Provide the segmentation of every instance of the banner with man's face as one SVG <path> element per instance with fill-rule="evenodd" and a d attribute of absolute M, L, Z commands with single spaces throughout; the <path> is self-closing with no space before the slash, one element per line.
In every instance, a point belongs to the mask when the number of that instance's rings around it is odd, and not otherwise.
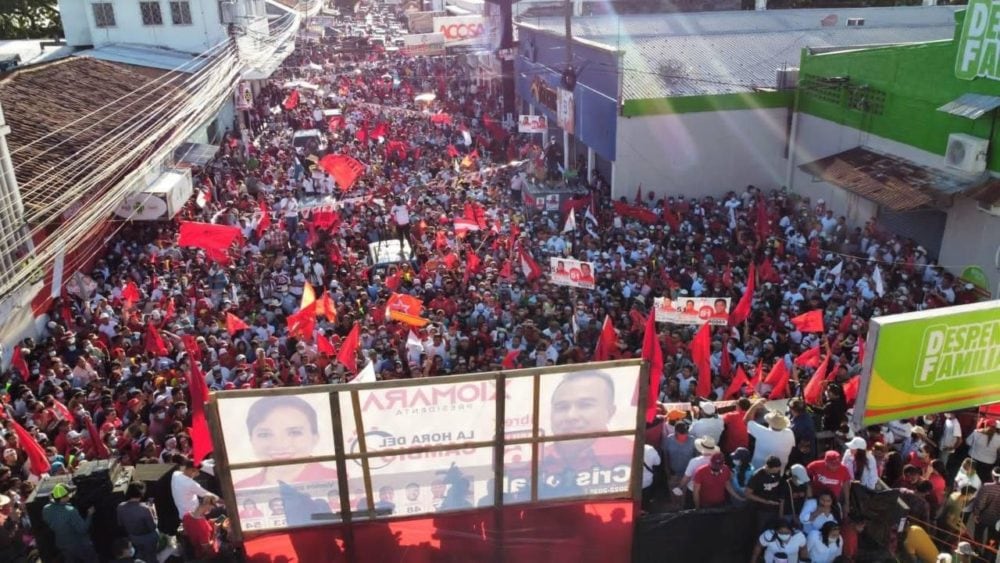
<path fill-rule="evenodd" d="M 585 289 L 594 289 L 596 282 L 596 275 L 594 265 L 592 262 L 581 261 L 569 258 L 553 257 L 550 260 L 550 280 L 552 284 Z"/>
<path fill-rule="evenodd" d="M 637 407 L 633 403 L 640 367 L 630 366 L 540 374 L 507 375 L 503 413 L 498 413 L 496 379 L 454 382 L 435 378 L 417 385 L 387 385 L 353 391 L 350 386 L 336 386 L 345 451 L 334 453 L 329 387 L 310 388 L 327 392 L 275 396 L 218 398 L 220 414 L 225 421 L 246 420 L 246 424 L 228 424 L 223 429 L 229 461 L 246 465 L 230 472 L 243 530 L 261 531 L 275 528 L 319 525 L 340 519 L 340 490 L 333 455 L 345 456 L 349 503 L 355 519 L 367 519 L 371 507 L 378 518 L 461 510 L 494 505 L 495 484 L 500 478 L 504 504 L 526 503 L 541 500 L 599 495 L 627 496 L 631 480 Z M 498 476 L 495 464 L 497 416 L 501 417 L 506 444 L 503 450 L 504 472 Z M 252 463 L 286 458 L 294 463 L 252 468 Z M 531 490 L 535 447 L 538 454 L 538 491 Z M 367 470 L 372 490 L 372 508 L 365 492 Z M 301 462 L 311 452 L 325 460 Z M 313 432 L 313 421 L 324 429 Z"/>
<path fill-rule="evenodd" d="M 700 297 L 690 297 L 682 296 L 675 299 L 664 297 L 654 299 L 655 315 L 655 321 L 677 324 L 694 325 L 710 324 L 724 326 L 728 323 L 729 314 L 730 298 Z"/>

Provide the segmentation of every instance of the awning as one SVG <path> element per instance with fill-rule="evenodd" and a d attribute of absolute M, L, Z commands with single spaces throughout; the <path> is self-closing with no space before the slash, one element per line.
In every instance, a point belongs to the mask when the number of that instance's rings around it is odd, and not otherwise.
<path fill-rule="evenodd" d="M 921 208 L 942 208 L 950 205 L 950 196 L 980 186 L 984 177 L 964 178 L 953 175 L 945 171 L 923 166 L 906 159 L 873 151 L 863 147 L 856 147 L 846 151 L 799 166 L 801 170 L 815 177 L 862 196 L 892 211 L 906 211 Z"/>
<path fill-rule="evenodd" d="M 219 150 L 219 146 L 207 144 L 193 143 L 188 142 L 181 145 L 174 152 L 174 161 L 177 167 L 186 167 L 195 166 L 202 167 L 210 161 Z"/>
<path fill-rule="evenodd" d="M 949 114 L 974 120 L 979 118 L 988 112 L 1000 107 L 1000 97 L 971 93 L 967 93 L 952 101 L 938 108 L 937 111 L 945 112 Z"/>

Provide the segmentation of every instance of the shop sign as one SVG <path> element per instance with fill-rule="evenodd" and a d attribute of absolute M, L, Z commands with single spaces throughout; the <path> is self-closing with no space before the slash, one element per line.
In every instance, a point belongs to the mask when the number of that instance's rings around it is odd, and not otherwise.
<path fill-rule="evenodd" d="M 967 80 L 983 77 L 993 80 L 1000 80 L 1000 27 L 994 23 L 1000 16 L 1000 1 L 988 0 L 969 0 L 958 44 L 955 73 L 957 78 Z"/>

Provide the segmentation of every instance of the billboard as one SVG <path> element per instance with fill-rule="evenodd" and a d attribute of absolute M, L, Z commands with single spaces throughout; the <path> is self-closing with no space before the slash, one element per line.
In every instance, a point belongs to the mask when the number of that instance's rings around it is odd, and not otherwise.
<path fill-rule="evenodd" d="M 433 31 L 444 35 L 446 47 L 465 46 L 483 46 L 487 45 L 489 37 L 486 31 L 485 19 L 479 15 L 464 16 L 434 17 L 433 22 Z"/>
<path fill-rule="evenodd" d="M 573 92 L 560 87 L 558 90 L 557 111 L 557 125 L 571 135 L 575 133 L 574 118 L 574 99 Z"/>
<path fill-rule="evenodd" d="M 399 517 L 495 506 L 496 483 L 500 481 L 504 505 L 542 500 L 601 496 L 630 497 L 636 440 L 637 406 L 633 403 L 641 371 L 638 361 L 626 365 L 593 364 L 531 372 L 506 372 L 501 413 L 497 375 L 447 377 L 418 382 L 317 386 L 307 392 L 273 395 L 274 390 L 215 393 L 220 427 L 225 449 L 232 496 L 226 498 L 239 515 L 240 530 L 253 532 L 317 525 L 341 519 L 341 487 L 345 487 L 352 519 Z M 343 459 L 346 475 L 338 475 L 336 460 Z M 496 435 L 498 421 L 503 429 L 502 450 Z M 334 433 L 342 439 L 343 451 L 336 451 Z M 502 475 L 494 461 L 503 458 Z"/>
<path fill-rule="evenodd" d="M 971 80 L 982 77 L 993 80 L 1000 80 L 1000 71 L 995 62 L 996 55 L 995 46 L 1000 39 L 1000 30 L 992 23 L 1000 12 L 1000 3 L 992 0 L 969 0 L 965 13 L 961 33 L 956 51 L 955 74 L 958 79 Z"/>
<path fill-rule="evenodd" d="M 976 406 L 1000 401 L 1000 300 L 873 318 L 870 325 L 859 393 L 855 409 L 854 423 L 860 426 Z"/>
<path fill-rule="evenodd" d="M 518 123 L 518 132 L 527 134 L 540 133 L 545 133 L 548 129 L 547 118 L 543 115 L 520 115 Z"/>
<path fill-rule="evenodd" d="M 550 280 L 552 284 L 585 289 L 594 289 L 596 281 L 594 263 L 582 261 L 568 258 L 550 257 Z"/>
<path fill-rule="evenodd" d="M 730 298 L 700 297 L 682 297 L 675 299 L 667 297 L 654 298 L 655 316 L 656 321 L 676 324 L 695 325 L 708 324 L 725 326 L 728 322 Z"/>
<path fill-rule="evenodd" d="M 419 34 L 430 33 L 434 31 L 434 18 L 447 16 L 447 12 L 443 11 L 425 11 L 423 12 L 412 12 L 407 14 L 407 28 L 409 33 L 414 34 Z"/>
<path fill-rule="evenodd" d="M 420 34 L 409 34 L 402 37 L 403 41 L 402 54 L 410 56 L 428 56 L 441 55 L 445 53 L 445 40 L 443 35 L 439 33 L 424 33 Z"/>

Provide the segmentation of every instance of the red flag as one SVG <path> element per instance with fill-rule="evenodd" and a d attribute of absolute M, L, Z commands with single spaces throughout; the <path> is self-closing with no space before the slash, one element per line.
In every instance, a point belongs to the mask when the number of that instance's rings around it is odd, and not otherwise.
<path fill-rule="evenodd" d="M 239 227 L 204 223 L 181 221 L 179 231 L 178 246 L 200 248 L 207 251 L 211 250 L 226 251 L 233 243 L 241 237 L 241 233 Z"/>
<path fill-rule="evenodd" d="M 173 298 L 169 298 L 167 302 L 166 308 L 164 314 L 164 322 L 168 322 L 172 319 L 176 317 L 176 312 L 175 303 Z"/>
<path fill-rule="evenodd" d="M 856 375 L 849 380 L 843 387 L 845 398 L 849 406 L 853 406 L 857 398 L 859 391 L 861 375 Z"/>
<path fill-rule="evenodd" d="M 318 302 L 316 312 L 317 316 L 324 316 L 330 322 L 336 322 L 337 314 L 336 306 L 331 297 L 329 291 L 326 291 Z"/>
<path fill-rule="evenodd" d="M 201 350 L 197 344 L 196 337 L 192 335 L 182 335 L 181 338 L 184 349 L 188 354 L 188 355 L 199 362 L 202 358 L 202 354 Z"/>
<path fill-rule="evenodd" d="M 330 118 L 327 123 L 329 131 L 334 131 L 338 130 L 344 126 L 345 120 L 342 115 L 335 115 Z"/>
<path fill-rule="evenodd" d="M 396 270 L 393 274 L 386 277 L 385 283 L 388 288 L 392 291 L 397 291 L 402 282 L 402 273 L 400 270 Z"/>
<path fill-rule="evenodd" d="M 849 331 L 851 326 L 853 323 L 853 318 L 850 308 L 847 312 L 841 321 L 838 328 L 839 333 L 845 334 Z"/>
<path fill-rule="evenodd" d="M 259 206 L 261 217 L 255 230 L 256 234 L 258 238 L 262 237 L 266 230 L 271 224 L 271 219 L 268 207 L 264 201 L 261 201 Z"/>
<path fill-rule="evenodd" d="M 747 377 L 742 365 L 737 367 L 737 371 L 724 394 L 723 399 L 730 399 L 737 396 L 744 385 L 750 386 L 750 382 Z"/>
<path fill-rule="evenodd" d="M 290 315 L 285 319 L 289 336 L 298 336 L 302 338 L 310 338 L 315 330 L 317 302 L 313 302 L 302 308 L 298 311 Z"/>
<path fill-rule="evenodd" d="M 799 331 L 808 333 L 811 332 L 824 332 L 824 323 L 822 310 L 817 309 L 792 318 L 791 321 Z"/>
<path fill-rule="evenodd" d="M 819 405 L 821 402 L 823 388 L 822 384 L 826 377 L 827 370 L 830 359 L 828 355 L 819 366 L 810 379 L 804 390 L 803 397 L 807 404 L 814 405 Z"/>
<path fill-rule="evenodd" d="M 724 378 L 728 378 L 732 372 L 732 358 L 728 348 L 729 335 L 726 333 L 723 339 L 721 354 L 720 371 L 720 375 Z"/>
<path fill-rule="evenodd" d="M 77 421 L 75 416 L 71 412 L 66 405 L 61 402 L 57 399 L 53 399 L 53 407 L 58 413 L 61 419 L 68 421 L 75 425 Z"/>
<path fill-rule="evenodd" d="M 88 415 L 85 419 L 85 425 L 90 438 L 91 445 L 93 450 L 93 454 L 96 459 L 106 459 L 110 458 L 110 452 L 106 444 L 101 439 L 100 434 L 93 421 Z"/>
<path fill-rule="evenodd" d="M 732 264 L 727 264 L 725 269 L 722 275 L 722 282 L 724 287 L 728 288 L 732 288 L 733 284 Z"/>
<path fill-rule="evenodd" d="M 340 154 L 332 154 L 324 156 L 318 163 L 318 166 L 332 176 L 342 191 L 348 191 L 365 171 L 364 165 L 360 162 L 352 157 Z"/>
<path fill-rule="evenodd" d="M 44 450 L 33 436 L 16 421 L 12 419 L 8 419 L 17 437 L 17 440 L 21 450 L 25 452 L 30 462 L 30 472 L 37 476 L 47 473 L 52 468 Z"/>
<path fill-rule="evenodd" d="M 340 351 L 337 356 L 337 361 L 346 366 L 351 374 L 357 374 L 356 357 L 356 353 L 360 343 L 360 329 L 359 324 L 355 323 L 350 333 L 344 340 Z"/>
<path fill-rule="evenodd" d="M 454 158 L 458 157 L 460 153 L 454 145 L 450 144 L 446 148 L 446 152 L 449 158 Z"/>
<path fill-rule="evenodd" d="M 364 125 L 356 131 L 355 136 L 356 140 L 362 143 L 366 142 L 369 137 L 367 129 Z"/>
<path fill-rule="evenodd" d="M 431 115 L 430 119 L 431 123 L 438 124 L 443 124 L 447 125 L 452 123 L 452 119 L 450 115 L 445 113 L 439 113 Z"/>
<path fill-rule="evenodd" d="M 388 138 L 388 126 L 383 122 L 379 122 L 373 130 L 369 134 L 371 138 L 379 138 L 377 137 Z"/>
<path fill-rule="evenodd" d="M 679 221 L 677 215 L 670 208 L 669 204 L 665 200 L 662 212 L 662 219 L 669 227 L 672 232 L 677 232 L 679 229 Z"/>
<path fill-rule="evenodd" d="M 145 351 L 153 354 L 158 357 L 167 355 L 168 351 L 162 337 L 152 323 L 148 323 L 147 328 L 145 346 Z"/>
<path fill-rule="evenodd" d="M 701 326 L 691 342 L 690 347 L 691 357 L 697 368 L 698 376 L 696 392 L 699 397 L 708 398 L 711 392 L 712 386 L 711 365 L 710 361 L 711 351 L 711 329 L 710 324 L 706 323 Z"/>
<path fill-rule="evenodd" d="M 814 346 L 797 356 L 794 361 L 794 365 L 809 367 L 814 367 L 819 366 L 821 355 L 819 346 Z"/>
<path fill-rule="evenodd" d="M 520 349 L 514 349 L 508 352 L 507 352 L 501 364 L 504 369 L 515 369 L 516 365 L 516 361 L 520 353 Z"/>
<path fill-rule="evenodd" d="M 522 272 L 529 283 L 530 282 L 542 276 L 542 270 L 527 251 L 523 249 L 519 249 L 519 254 Z"/>
<path fill-rule="evenodd" d="M 332 357 L 336 355 L 336 351 L 333 345 L 328 338 L 327 338 L 321 333 L 316 334 L 317 349 L 320 354 L 324 354 L 328 356 L 328 357 Z"/>
<path fill-rule="evenodd" d="M 761 281 L 775 283 L 780 281 L 780 278 L 774 268 L 770 258 L 768 257 L 760 264 L 759 275 Z"/>
<path fill-rule="evenodd" d="M 470 278 L 473 275 L 477 272 L 481 263 L 481 259 L 474 252 L 470 251 L 466 255 L 466 266 L 463 279 L 463 284 L 467 286 Z"/>
<path fill-rule="evenodd" d="M 188 387 L 191 397 L 191 411 L 192 423 L 190 432 L 193 448 L 192 456 L 195 463 L 200 463 L 207 455 L 213 451 L 213 445 L 205 413 L 204 406 L 208 399 L 208 389 L 205 377 L 196 361 L 191 357 L 190 362 L 190 369 L 187 374 Z"/>
<path fill-rule="evenodd" d="M 769 396 L 772 400 L 783 396 L 787 392 L 789 377 L 789 373 L 784 360 L 779 357 L 775 362 L 770 372 L 763 383 L 770 385 L 772 390 Z"/>
<path fill-rule="evenodd" d="M 136 302 L 140 299 L 140 293 L 136 284 L 132 281 L 128 281 L 122 291 L 122 299 L 127 307 L 131 307 Z"/>
<path fill-rule="evenodd" d="M 762 362 L 758 361 L 753 378 L 749 382 L 751 389 L 755 391 L 762 381 L 763 375 Z"/>
<path fill-rule="evenodd" d="M 748 279 L 746 288 L 743 295 L 729 316 L 729 326 L 735 326 L 745 321 L 749 316 L 752 308 L 753 300 L 753 295 L 755 291 L 755 266 L 752 262 L 748 269 Z"/>
<path fill-rule="evenodd" d="M 235 315 L 227 312 L 225 319 L 227 332 L 231 335 L 234 335 L 241 330 L 247 329 L 251 328 L 244 321 Z"/>
<path fill-rule="evenodd" d="M 662 351 L 657 334 L 655 319 L 655 310 L 651 309 L 646 320 L 642 351 L 642 359 L 649 362 L 649 384 L 646 413 L 646 423 L 651 423 L 655 418 L 664 365 Z"/>
<path fill-rule="evenodd" d="M 293 90 L 285 99 L 282 104 L 285 110 L 291 110 L 295 109 L 298 105 L 300 96 L 298 90 Z"/>
<path fill-rule="evenodd" d="M 602 328 L 602 331 L 596 346 L 593 358 L 594 361 L 605 361 L 611 359 L 612 352 L 617 350 L 618 339 L 612 322 L 609 316 L 606 315 Z"/>
<path fill-rule="evenodd" d="M 14 349 L 11 361 L 11 366 L 21 374 L 22 381 L 27 382 L 30 374 L 28 366 L 22 354 L 22 350 L 20 346 L 15 346 Z"/>
<path fill-rule="evenodd" d="M 513 277 L 511 261 L 510 260 L 506 260 L 501 268 L 499 274 L 501 278 L 509 279 Z"/>

